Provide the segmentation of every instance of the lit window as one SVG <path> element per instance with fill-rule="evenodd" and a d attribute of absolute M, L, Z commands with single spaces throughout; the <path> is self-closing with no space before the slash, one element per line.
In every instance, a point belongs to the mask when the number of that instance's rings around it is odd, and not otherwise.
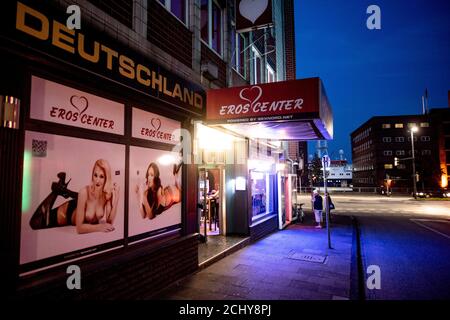
<path fill-rule="evenodd" d="M 253 84 L 256 84 L 261 83 L 261 55 L 258 51 L 254 46 L 252 46 L 253 60 L 253 74 L 252 78 Z"/>
<path fill-rule="evenodd" d="M 233 68 L 234 69 L 245 78 L 246 77 L 245 58 L 244 53 L 245 47 L 245 37 L 241 34 L 236 32 L 235 25 L 232 25 L 231 34 L 231 41 L 232 59 L 231 63 Z"/>
<path fill-rule="evenodd" d="M 385 129 L 391 128 L 391 124 L 382 124 L 382 128 Z"/>
<path fill-rule="evenodd" d="M 274 192 L 272 187 L 271 187 L 276 180 L 276 175 L 272 175 L 265 173 L 252 171 L 250 176 L 251 178 L 251 184 L 252 206 L 252 220 L 262 215 L 272 213 L 274 210 Z"/>
<path fill-rule="evenodd" d="M 170 12 L 185 24 L 187 24 L 187 8 L 188 8 L 187 4 L 187 0 L 159 0 L 160 3 Z"/>
<path fill-rule="evenodd" d="M 222 11 L 220 7 L 214 2 L 212 4 L 212 39 L 211 43 L 213 48 L 217 53 L 221 54 L 222 52 Z"/>
<path fill-rule="evenodd" d="M 201 0 L 201 39 L 205 42 L 215 51 L 220 55 L 222 55 L 222 33 L 223 31 L 222 10 L 218 4 L 213 0 Z"/>
<path fill-rule="evenodd" d="M 395 126 L 395 128 L 403 128 L 403 123 L 396 123 Z"/>
<path fill-rule="evenodd" d="M 408 123 L 408 128 L 418 127 L 417 126 L 417 124 L 415 123 Z"/>
<path fill-rule="evenodd" d="M 267 83 L 275 82 L 275 73 L 271 66 L 269 65 L 266 66 L 267 72 Z"/>
<path fill-rule="evenodd" d="M 206 42 L 209 43 L 209 0 L 201 0 L 201 39 Z"/>
<path fill-rule="evenodd" d="M 420 127 L 429 127 L 429 123 L 427 122 L 422 122 L 421 124 L 420 122 Z"/>
<path fill-rule="evenodd" d="M 386 169 L 392 169 L 393 167 L 393 165 L 391 164 L 385 164 L 384 167 Z"/>

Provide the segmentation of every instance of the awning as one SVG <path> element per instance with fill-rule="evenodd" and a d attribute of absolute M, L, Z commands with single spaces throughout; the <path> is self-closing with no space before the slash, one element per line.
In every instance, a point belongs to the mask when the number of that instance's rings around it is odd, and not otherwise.
<path fill-rule="evenodd" d="M 220 127 L 246 137 L 257 139 L 282 140 L 328 140 L 333 138 L 333 122 L 332 111 L 320 77 L 255 85 L 243 87 L 237 87 L 213 90 L 207 92 L 207 107 L 206 124 Z"/>

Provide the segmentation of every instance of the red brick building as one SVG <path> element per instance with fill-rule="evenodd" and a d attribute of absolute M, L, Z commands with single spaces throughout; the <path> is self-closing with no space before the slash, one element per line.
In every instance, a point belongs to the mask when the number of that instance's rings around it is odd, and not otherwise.
<path fill-rule="evenodd" d="M 198 269 L 199 195 L 199 171 L 190 150 L 194 143 L 186 138 L 194 135 L 194 123 L 204 117 L 207 89 L 275 81 L 295 78 L 295 61 L 293 1 L 272 1 L 274 27 L 243 33 L 236 33 L 234 1 L 224 0 L 110 0 L 58 1 L 10 1 L 0 4 L 5 17 L 1 22 L 0 65 L 6 76 L 1 78 L 0 87 L 1 102 L 0 209 L 2 275 L 6 277 L 1 293 L 21 298 L 38 297 L 65 299 L 84 299 L 146 298 Z M 245 215 L 232 215 L 231 210 L 227 220 L 227 230 L 255 240 L 276 229 L 278 223 L 262 221 L 256 225 Z M 147 210 L 144 204 L 151 191 L 149 179 L 157 175 L 164 187 L 176 187 L 164 205 Z M 77 264 L 82 271 L 83 291 L 66 290 L 67 266 Z M 66 24 L 70 15 L 65 12 L 69 5 L 78 5 L 81 10 L 81 29 L 69 29 Z M 93 202 L 104 208 L 79 223 L 74 221 L 80 212 L 86 212 Z M 184 163 L 180 168 L 172 157 L 182 156 Z M 98 190 L 97 198 L 90 198 L 90 190 Z M 176 147 L 183 139 L 184 151 Z M 103 181 L 94 185 L 97 174 Z M 227 203 L 229 208 L 239 204 Z M 158 163 L 161 170 L 153 168 Z"/>

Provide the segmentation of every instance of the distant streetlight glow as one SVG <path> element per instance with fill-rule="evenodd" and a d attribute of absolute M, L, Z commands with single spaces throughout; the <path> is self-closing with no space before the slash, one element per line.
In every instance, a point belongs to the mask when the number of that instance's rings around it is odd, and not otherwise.
<path fill-rule="evenodd" d="M 444 175 L 441 175 L 441 186 L 442 188 L 446 188 L 448 185 L 448 176 L 446 174 L 442 174 Z"/>

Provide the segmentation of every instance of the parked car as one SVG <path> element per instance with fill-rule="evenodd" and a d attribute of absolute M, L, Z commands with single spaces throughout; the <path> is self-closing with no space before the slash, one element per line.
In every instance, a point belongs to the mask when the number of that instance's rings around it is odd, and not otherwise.
<path fill-rule="evenodd" d="M 424 198 L 445 198 L 450 197 L 450 191 L 445 189 L 433 189 L 431 190 L 421 190 L 417 191 L 417 197 Z"/>

